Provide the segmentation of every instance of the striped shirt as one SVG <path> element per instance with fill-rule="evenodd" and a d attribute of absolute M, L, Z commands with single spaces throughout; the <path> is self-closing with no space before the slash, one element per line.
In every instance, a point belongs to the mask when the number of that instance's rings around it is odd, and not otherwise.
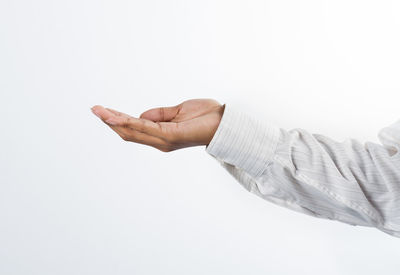
<path fill-rule="evenodd" d="M 313 134 L 301 128 L 286 130 L 243 111 L 239 106 L 224 103 L 225 109 L 219 125 L 211 141 L 205 148 L 206 152 L 216 159 L 244 188 L 266 200 L 289 209 L 316 217 L 340 221 L 348 224 L 373 227 L 393 236 L 400 237 L 400 156 L 398 152 L 400 148 L 400 120 L 380 130 L 377 136 L 382 144 L 370 142 L 362 143 L 355 139 L 350 138 L 340 142 L 319 134 Z"/>

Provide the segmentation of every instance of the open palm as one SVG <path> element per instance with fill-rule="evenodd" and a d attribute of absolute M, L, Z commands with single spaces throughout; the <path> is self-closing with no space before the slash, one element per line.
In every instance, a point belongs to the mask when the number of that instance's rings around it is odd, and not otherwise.
<path fill-rule="evenodd" d="M 223 113 L 225 106 L 212 99 L 191 99 L 174 106 L 168 107 L 159 107 L 150 109 L 142 113 L 139 118 L 136 118 L 124 113 L 109 108 L 105 108 L 99 105 L 92 106 L 92 112 L 97 116 L 120 136 L 123 140 L 134 142 L 151 146 L 165 152 L 171 151 L 186 147 L 202 145 L 208 145 L 217 129 Z"/>

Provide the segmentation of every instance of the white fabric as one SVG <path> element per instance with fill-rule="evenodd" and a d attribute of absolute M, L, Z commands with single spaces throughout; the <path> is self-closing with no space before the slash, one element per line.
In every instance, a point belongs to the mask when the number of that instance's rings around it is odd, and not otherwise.
<path fill-rule="evenodd" d="M 301 128 L 286 130 L 252 114 L 246 113 L 238 106 L 225 103 L 225 109 L 219 125 L 211 141 L 204 150 L 213 157 L 240 183 L 249 191 L 271 202 L 299 212 L 321 218 L 336 220 L 349 224 L 374 227 L 395 237 L 400 237 L 400 120 L 380 130 L 378 136 L 382 145 L 371 142 L 361 143 L 353 138 L 340 142 L 319 134 L 313 134 Z"/>

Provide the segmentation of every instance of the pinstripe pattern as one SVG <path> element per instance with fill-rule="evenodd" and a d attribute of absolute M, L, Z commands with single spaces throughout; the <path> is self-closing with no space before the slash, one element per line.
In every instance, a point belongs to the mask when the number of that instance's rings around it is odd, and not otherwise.
<path fill-rule="evenodd" d="M 348 224 L 374 227 L 395 237 L 400 237 L 400 152 L 400 120 L 380 130 L 378 136 L 381 144 L 370 142 L 363 143 L 351 138 L 342 142 L 338 142 L 320 134 L 313 134 L 301 128 L 286 130 L 242 111 L 240 107 L 232 104 L 225 104 L 225 110 L 214 136 L 205 151 L 213 157 L 246 189 L 266 200 L 289 209 L 316 217 L 340 221 Z"/>

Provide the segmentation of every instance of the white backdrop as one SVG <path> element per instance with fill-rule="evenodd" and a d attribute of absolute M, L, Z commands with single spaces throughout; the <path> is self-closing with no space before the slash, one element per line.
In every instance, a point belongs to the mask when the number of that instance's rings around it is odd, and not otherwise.
<path fill-rule="evenodd" d="M 0 114 L 1 118 L 0 153 L 0 274 L 196 274 L 341 274 L 399 274 L 400 240 L 375 229 L 315 218 L 274 205 L 246 191 L 201 146 L 165 153 L 144 145 L 125 142 L 90 112 L 90 107 L 98 103 L 137 116 L 149 108 L 174 105 L 191 98 L 214 98 L 221 103 L 238 102 L 245 108 L 267 118 L 286 129 L 299 127 L 340 140 L 348 137 L 378 142 L 376 134 L 383 127 L 400 118 L 400 5 L 400 1 L 313 0 L 246 1 L 220 0 L 182 1 L 82 0 L 56 1 L 0 0 Z"/>

